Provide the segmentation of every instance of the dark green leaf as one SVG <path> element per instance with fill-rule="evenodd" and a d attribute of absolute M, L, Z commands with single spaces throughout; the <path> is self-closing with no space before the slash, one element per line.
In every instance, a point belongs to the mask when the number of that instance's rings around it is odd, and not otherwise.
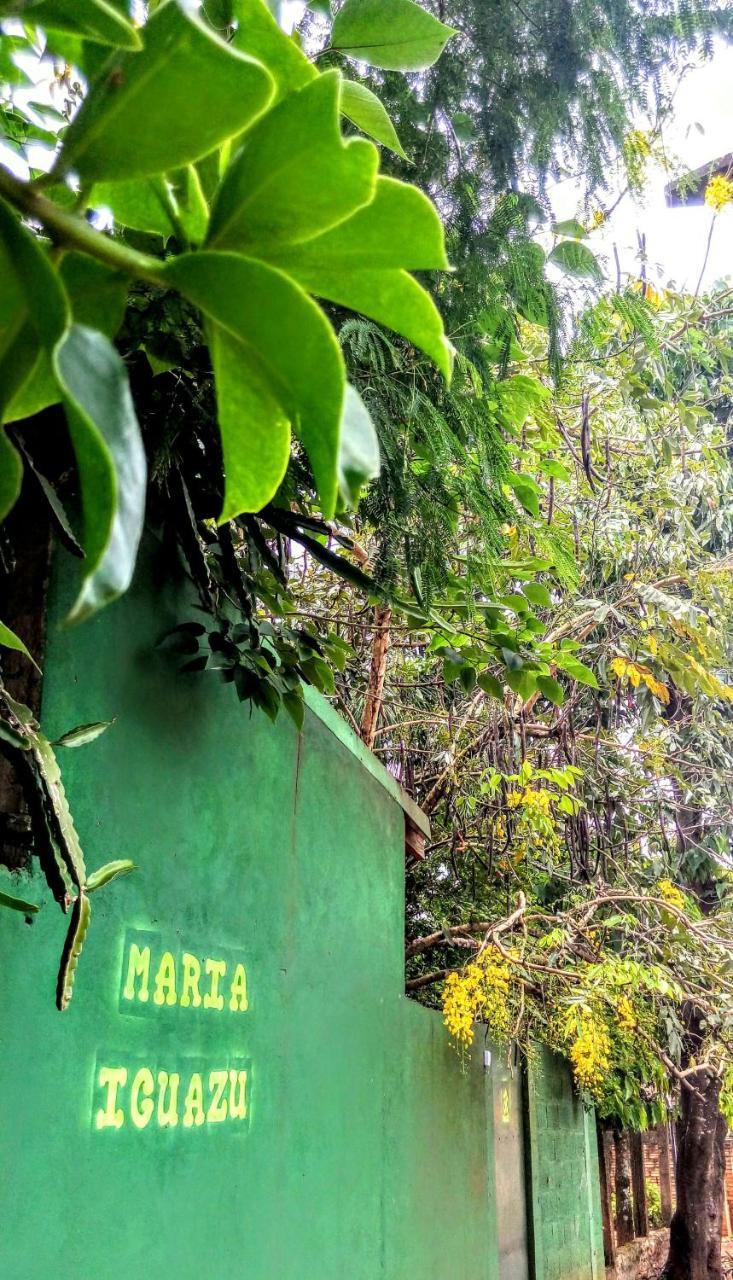
<path fill-rule="evenodd" d="M 504 696 L 504 692 L 502 684 L 493 674 L 488 671 L 484 671 L 478 674 L 477 682 L 479 686 L 487 696 L 502 700 Z"/>
<path fill-rule="evenodd" d="M 506 681 L 510 688 L 525 701 L 534 693 L 537 687 L 537 678 L 533 672 L 524 670 L 508 670 L 506 676 Z"/>
<path fill-rule="evenodd" d="M 564 693 L 561 685 L 555 678 L 549 675 L 538 674 L 536 678 L 537 688 L 549 701 L 558 706 L 562 705 L 564 700 Z"/>
<path fill-rule="evenodd" d="M 16 749 L 25 751 L 30 749 L 31 743 L 29 738 L 17 730 L 6 720 L 0 717 L 0 740 Z"/>
<path fill-rule="evenodd" d="M 54 368 L 62 390 L 81 482 L 86 570 L 82 588 L 70 616 L 78 621 L 124 592 L 131 580 L 143 524 L 147 476 L 145 454 L 132 401 L 125 366 L 115 349 L 101 333 L 74 324 L 54 354 Z"/>

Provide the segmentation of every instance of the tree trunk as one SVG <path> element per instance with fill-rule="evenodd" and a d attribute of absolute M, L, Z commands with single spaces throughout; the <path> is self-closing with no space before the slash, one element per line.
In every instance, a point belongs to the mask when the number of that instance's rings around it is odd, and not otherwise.
<path fill-rule="evenodd" d="M 614 1130 L 615 1168 L 615 1188 L 616 1208 L 615 1221 L 617 1246 L 621 1246 L 634 1240 L 634 1228 L 632 1194 L 631 1159 L 628 1131 Z"/>
<path fill-rule="evenodd" d="M 662 1276 L 666 1280 L 721 1280 L 721 1243 L 725 1164 L 724 1148 L 726 1127 L 719 1110 L 721 1079 L 703 1067 L 689 1078 L 692 1089 L 682 1088 L 681 1112 L 677 1127 L 676 1191 L 677 1203 L 670 1230 L 670 1251 Z"/>
<path fill-rule="evenodd" d="M 658 1126 L 657 1132 L 658 1146 L 660 1192 L 662 1225 L 666 1228 L 670 1225 L 673 1213 L 672 1198 L 669 1124 L 665 1123 Z"/>
<path fill-rule="evenodd" d="M 599 1165 L 604 1258 L 606 1267 L 615 1267 L 616 1261 L 616 1245 L 612 1217 L 608 1155 L 606 1143 L 606 1135 L 598 1118 L 596 1122 Z"/>
<path fill-rule="evenodd" d="M 391 607 L 387 605 L 377 605 L 374 611 L 375 631 L 373 643 L 371 666 L 367 689 L 367 693 L 361 725 L 361 737 L 370 750 L 374 744 L 379 716 L 381 709 L 390 638 Z"/>
<path fill-rule="evenodd" d="M 646 1194 L 646 1180 L 644 1154 L 642 1138 L 640 1132 L 632 1132 L 629 1136 L 633 1198 L 634 1233 L 637 1238 L 646 1237 L 649 1233 L 648 1210 Z"/>

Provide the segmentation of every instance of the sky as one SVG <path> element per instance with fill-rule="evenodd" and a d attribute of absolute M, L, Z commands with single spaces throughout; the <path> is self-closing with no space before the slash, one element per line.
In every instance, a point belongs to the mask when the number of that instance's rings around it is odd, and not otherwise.
<path fill-rule="evenodd" d="M 637 232 L 646 237 L 648 278 L 656 283 L 694 290 L 700 277 L 712 215 L 708 207 L 668 208 L 665 202 L 664 187 L 669 178 L 660 167 L 650 170 L 648 187 L 639 201 L 626 196 L 605 225 L 588 240 L 595 253 L 605 259 L 607 268 L 615 274 L 613 244 L 617 246 L 623 272 L 634 274 L 638 267 Z M 682 169 L 694 169 L 733 150 L 733 45 L 719 43 L 711 60 L 684 76 L 675 95 L 674 116 L 663 132 L 666 153 L 680 158 Z M 727 276 L 733 277 L 733 206 L 728 206 L 718 217 L 701 288 Z M 557 218 L 569 218 L 581 212 L 581 195 L 575 183 L 566 181 L 549 189 Z"/>
<path fill-rule="evenodd" d="M 660 169 L 652 169 L 642 198 L 624 197 L 605 225 L 592 233 L 588 244 L 601 259 L 611 279 L 615 276 L 614 244 L 624 273 L 638 275 L 638 233 L 646 237 L 648 278 L 656 284 L 694 290 L 700 277 L 712 215 L 707 207 L 667 208 L 663 188 L 669 177 Z M 733 150 L 733 44 L 718 43 L 712 59 L 690 72 L 683 79 L 676 92 L 674 116 L 664 129 L 665 151 L 679 159 L 681 169 L 692 169 Z M 733 277 L 733 206 L 726 208 L 717 219 L 701 288 L 725 276 Z M 557 220 L 578 216 L 587 221 L 580 189 L 572 179 L 552 184 L 549 193 Z M 280 17 L 287 30 L 300 19 L 305 8 L 304 0 L 283 0 Z M 24 164 L 0 145 L 0 160 L 23 177 Z M 47 167 L 40 147 L 31 158 L 40 167 Z M 42 100 L 49 91 L 40 85 L 29 95 Z M 613 204 L 614 194 L 605 196 L 606 206 Z"/>

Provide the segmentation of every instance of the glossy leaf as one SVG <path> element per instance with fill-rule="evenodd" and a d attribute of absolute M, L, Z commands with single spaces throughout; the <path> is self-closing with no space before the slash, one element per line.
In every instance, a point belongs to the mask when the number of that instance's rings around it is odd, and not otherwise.
<path fill-rule="evenodd" d="M 73 318 L 76 322 L 99 330 L 110 338 L 114 337 L 122 321 L 128 290 L 128 282 L 126 277 L 92 258 L 77 252 L 66 253 L 61 262 L 58 273 L 70 304 Z M 11 422 L 32 416 L 49 406 L 61 402 L 61 393 L 53 369 L 50 351 L 44 347 L 37 356 L 33 369 L 5 412 L 5 420 Z"/>
<path fill-rule="evenodd" d="M 269 245 L 291 245 L 306 241 L 343 222 L 374 197 L 378 155 L 372 144 L 360 139 L 345 140 L 341 137 L 339 112 L 340 78 L 337 72 L 328 72 L 288 98 L 272 111 L 251 131 L 239 155 L 228 169 L 211 215 L 209 242 L 215 248 L 237 248 L 256 256 L 268 257 Z"/>
<path fill-rule="evenodd" d="M 537 688 L 549 701 L 558 706 L 562 705 L 564 700 L 564 692 L 562 686 L 553 676 L 538 674 L 536 677 Z"/>
<path fill-rule="evenodd" d="M 81 480 L 86 570 L 82 588 L 70 616 L 75 621 L 87 616 L 125 591 L 131 579 L 143 525 L 147 478 L 145 454 L 132 401 L 124 363 L 109 341 L 99 332 L 74 324 L 54 354 L 54 371 L 63 390 L 69 426 Z"/>
<path fill-rule="evenodd" d="M 288 268 L 320 266 L 346 271 L 390 268 L 410 270 L 449 270 L 442 224 L 433 203 L 417 188 L 390 178 L 380 176 L 377 181 L 374 200 L 334 229 L 295 249 L 278 249 L 271 259 Z"/>
<path fill-rule="evenodd" d="M 360 395 L 351 385 L 347 385 L 344 401 L 338 468 L 339 474 L 339 487 L 342 499 L 347 506 L 354 506 L 358 503 L 363 486 L 380 474 L 380 456 L 378 438 L 370 415 Z"/>
<path fill-rule="evenodd" d="M 593 688 L 598 688 L 598 682 L 592 670 L 574 656 L 561 650 L 553 655 L 553 661 L 573 679 L 580 683 Z"/>
<path fill-rule="evenodd" d="M 28 649 L 22 640 L 9 628 L 0 621 L 0 646 L 19 652 L 29 659 L 38 670 L 40 670 Z"/>
<path fill-rule="evenodd" d="M 67 325 L 69 313 L 68 303 L 58 275 L 51 265 L 38 239 L 21 224 L 13 211 L 0 199 L 0 418 L 4 417 L 4 409 L 23 385 L 36 361 L 40 347 L 51 348 L 61 337 Z M 0 519 L 5 511 L 0 506 Z"/>
<path fill-rule="evenodd" d="M 66 31 L 92 41 L 124 49 L 139 50 L 142 44 L 138 31 L 114 5 L 105 0 L 43 0 L 34 6 L 27 19 L 46 29 Z"/>
<path fill-rule="evenodd" d="M 273 498 L 285 474 L 289 460 L 291 435 L 289 417 L 273 394 L 256 361 L 252 360 L 248 349 L 225 329 L 215 325 L 211 327 L 209 343 L 214 371 L 217 402 L 217 416 L 223 452 L 225 490 L 220 522 L 225 522 L 242 513 L 258 511 Z"/>
<path fill-rule="evenodd" d="M 76 170 L 84 181 L 120 180 L 171 171 L 208 154 L 227 139 L 237 135 L 266 109 L 275 90 L 272 78 L 261 64 L 221 41 L 191 10 L 185 12 L 177 0 L 169 0 L 150 19 L 144 29 L 144 49 L 140 52 L 115 55 L 92 87 L 65 136 L 61 162 L 65 171 Z M 198 101 L 202 109 L 190 109 Z"/>
<path fill-rule="evenodd" d="M 317 305 L 287 276 L 264 264 L 235 254 L 203 251 L 171 260 L 164 270 L 168 280 L 243 347 L 248 363 L 286 415 L 308 452 L 324 514 L 332 516 L 336 503 L 339 435 L 345 384 L 343 357 L 333 331 Z M 261 419 L 257 429 L 266 430 L 273 420 Z"/>
<path fill-rule="evenodd" d="M 111 861 L 95 871 L 89 876 L 85 887 L 87 893 L 93 892 L 119 877 L 130 873 L 136 869 L 136 865 L 129 859 Z"/>
<path fill-rule="evenodd" d="M 603 278 L 603 272 L 595 256 L 587 246 L 575 240 L 564 240 L 555 246 L 548 256 L 548 261 L 573 277 L 591 279 L 599 284 Z"/>
<path fill-rule="evenodd" d="M 116 223 L 122 226 L 169 238 L 175 230 L 162 197 L 161 188 L 166 179 L 159 177 L 127 181 L 95 183 L 90 201 L 97 210 L 101 207 L 109 209 Z"/>
<path fill-rule="evenodd" d="M 269 259 L 284 268 L 310 292 L 365 315 L 403 335 L 432 358 L 447 379 L 451 376 L 453 349 L 445 336 L 442 319 L 430 295 L 407 273 L 411 269 L 443 269 L 447 267 L 442 226 L 432 203 L 414 187 L 380 176 L 374 201 L 340 226 L 296 248 L 281 247 L 269 252 Z"/>
<path fill-rule="evenodd" d="M 277 100 L 303 87 L 318 76 L 318 72 L 294 40 L 285 34 L 272 14 L 265 0 L 235 0 L 235 15 L 238 20 L 238 26 L 232 41 L 234 47 L 262 62 L 275 80 Z"/>
<path fill-rule="evenodd" d="M 455 29 L 447 26 L 411 0 L 345 0 L 334 21 L 331 39 L 332 47 L 354 58 L 379 68 L 397 70 L 421 70 L 431 66 L 438 58 L 448 40 L 457 33 Z"/>
<path fill-rule="evenodd" d="M 404 159 L 408 159 L 403 149 L 394 125 L 380 99 L 366 86 L 354 81 L 346 80 L 342 82 L 340 104 L 342 113 L 354 124 L 366 134 Z"/>

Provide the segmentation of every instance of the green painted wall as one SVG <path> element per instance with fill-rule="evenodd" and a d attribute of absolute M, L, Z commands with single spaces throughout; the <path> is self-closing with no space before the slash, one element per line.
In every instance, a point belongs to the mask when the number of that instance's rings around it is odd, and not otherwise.
<path fill-rule="evenodd" d="M 531 1229 L 531 1246 L 535 1280 L 596 1280 L 604 1274 L 599 1182 L 595 1146 L 595 1117 L 586 1111 L 573 1092 L 570 1075 L 563 1063 L 542 1049 L 528 1072 L 526 1100 L 528 1139 L 528 1171 Z"/>
<path fill-rule="evenodd" d="M 15 1280 L 304 1280 L 498 1280 L 490 1078 L 477 1057 L 463 1074 L 438 1016 L 403 998 L 404 817 L 391 782 L 345 743 L 342 727 L 309 711 L 301 736 L 283 717 L 274 725 L 240 707 L 230 689 L 210 679 L 176 677 L 153 642 L 183 615 L 157 585 L 153 570 L 128 596 L 91 623 L 69 631 L 51 625 L 44 689 L 43 725 L 53 736 L 81 722 L 118 717 L 115 726 L 97 742 L 63 756 L 64 776 L 90 867 L 131 856 L 141 869 L 94 896 L 93 917 L 71 1007 L 63 1016 L 53 1009 L 54 980 L 66 922 L 38 883 L 23 886 L 46 904 L 30 929 L 11 912 L 0 913 L 0 1275 Z M 142 1085 L 133 1114 L 130 1082 L 178 1073 L 182 1081 L 228 1071 L 247 1072 L 247 1116 L 185 1126 L 181 1096 L 176 1127 L 160 1127 L 156 1093 L 149 1119 Z M 183 952 L 227 964 L 227 981 L 239 962 L 247 967 L 248 1008 L 208 1008 L 154 1003 L 156 955 L 166 949 L 176 961 L 179 1002 Z M 148 1002 L 124 999 L 124 980 L 130 944 L 148 939 L 153 953 Z M 97 1113 L 115 1116 L 98 1074 L 104 1067 L 128 1071 L 119 1094 L 122 1126 L 97 1128 Z M 200 1116 L 193 1090 L 189 1120 Z M 63 589 L 52 613 L 61 617 Z"/>

